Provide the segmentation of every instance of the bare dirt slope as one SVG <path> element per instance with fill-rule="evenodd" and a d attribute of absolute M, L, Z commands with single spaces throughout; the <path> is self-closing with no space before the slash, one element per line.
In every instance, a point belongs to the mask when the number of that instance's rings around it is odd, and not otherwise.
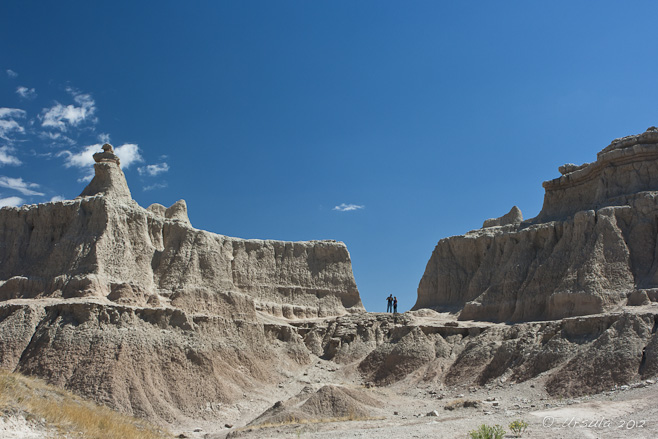
<path fill-rule="evenodd" d="M 377 438 L 402 437 L 407 438 L 466 437 L 466 433 L 482 424 L 500 424 L 509 432 L 508 424 L 518 418 L 530 424 L 526 437 L 567 438 L 611 437 L 655 437 L 658 433 L 658 401 L 655 372 L 646 375 L 638 374 L 642 359 L 640 354 L 633 366 L 635 373 L 616 376 L 625 380 L 616 384 L 608 371 L 614 369 L 615 359 L 608 357 L 606 366 L 596 366 L 601 357 L 594 357 L 590 363 L 580 359 L 581 377 L 574 377 L 570 364 L 582 352 L 588 352 L 596 341 L 614 338 L 625 344 L 625 336 L 617 336 L 620 327 L 643 315 L 656 315 L 658 304 L 641 307 L 629 307 L 616 318 L 606 315 L 562 321 L 510 325 L 474 322 L 457 322 L 455 316 L 428 311 L 407 313 L 398 316 L 378 314 L 363 315 L 359 328 L 376 326 L 376 322 L 389 322 L 394 346 L 405 345 L 400 339 L 407 337 L 422 345 L 417 330 L 436 334 L 443 330 L 454 331 L 435 352 L 453 351 L 442 358 L 421 362 L 408 359 L 419 353 L 425 359 L 426 349 L 380 349 L 393 374 L 384 374 L 388 379 L 378 385 L 375 374 L 364 372 L 363 364 L 371 364 L 372 350 L 357 356 L 355 350 L 363 348 L 364 342 L 354 337 L 349 346 L 334 347 L 332 360 L 313 356 L 311 362 L 286 378 L 268 393 L 262 393 L 234 411 L 234 417 L 224 417 L 218 422 L 182 424 L 176 432 L 192 437 L 225 438 L 263 438 L 294 437 L 325 438 L 362 437 Z M 323 411 L 300 417 L 294 411 L 314 394 L 329 385 L 356 392 L 380 404 L 361 404 L 362 410 L 348 421 L 338 420 L 344 413 L 332 410 L 330 405 Z M 519 337 L 538 326 L 553 335 L 544 344 L 554 344 L 564 352 L 541 371 L 518 373 L 514 370 L 528 371 L 522 360 L 539 347 L 526 340 L 521 351 L 515 353 Z M 591 387 L 580 387 L 578 393 L 558 395 L 554 390 L 561 375 L 569 382 L 590 375 L 599 376 L 601 384 Z M 512 361 L 496 365 L 502 354 L 481 356 L 481 350 L 491 346 L 495 352 L 511 340 L 512 345 L 502 349 Z M 345 334 L 345 328 L 356 316 L 346 316 L 327 326 Z M 334 360 L 348 357 L 339 353 L 344 349 L 352 353 L 348 360 Z M 656 339 L 649 326 L 649 341 Z M 505 340 L 504 335 L 516 334 L 516 338 Z M 545 337 L 530 334 L 531 341 Z M 488 370 L 500 370 L 500 374 L 482 372 Z M 545 362 L 548 356 L 535 352 Z M 455 337 L 459 332 L 475 334 Z M 609 351 L 603 350 L 601 355 L 610 355 Z M 399 364 L 416 365 L 403 368 Z M 429 415 L 435 410 L 439 416 Z M 276 416 L 283 413 L 294 416 Z"/>

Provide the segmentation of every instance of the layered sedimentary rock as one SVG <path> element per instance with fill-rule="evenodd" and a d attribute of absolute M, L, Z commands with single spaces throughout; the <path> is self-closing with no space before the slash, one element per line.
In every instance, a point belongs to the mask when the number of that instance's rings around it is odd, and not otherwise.
<path fill-rule="evenodd" d="M 94 156 L 96 176 L 77 199 L 0 210 L 0 367 L 37 376 L 122 411 L 166 423 L 190 419 L 215 419 L 236 414 L 234 404 L 280 381 L 284 375 L 312 360 L 300 337 L 290 337 L 281 343 L 262 321 L 341 315 L 364 311 L 351 269 L 350 255 L 343 243 L 332 241 L 289 242 L 237 239 L 192 228 L 183 199 L 168 208 L 155 203 L 146 210 L 133 201 L 118 159 L 109 144 Z"/>
<path fill-rule="evenodd" d="M 351 268 L 350 256 L 344 244 L 332 241 L 286 242 L 266 240 L 242 240 L 194 229 L 189 223 L 186 204 L 182 199 L 169 208 L 159 205 L 143 209 L 133 201 L 118 161 L 108 144 L 103 152 L 96 154 L 96 176 L 76 200 L 0 209 L 0 299 L 47 297 L 106 297 L 119 303 L 156 306 L 172 302 L 193 309 L 206 306 L 217 292 L 243 293 L 253 298 L 259 309 L 288 318 L 333 315 L 363 310 Z"/>
<path fill-rule="evenodd" d="M 658 129 L 652 127 L 645 133 L 616 140 L 598 154 L 597 161 L 580 166 L 568 165 L 561 167 L 562 177 L 543 183 L 546 191 L 543 209 L 536 218 L 524 221 L 513 211 L 501 219 L 485 221 L 485 228 L 439 241 L 432 254 L 418 288 L 418 299 L 414 309 L 428 307 L 460 312 L 460 318 L 499 321 L 522 321 L 551 319 L 590 314 L 614 309 L 626 303 L 627 298 L 658 286 Z"/>
<path fill-rule="evenodd" d="M 303 337 L 305 345 L 315 354 L 343 365 L 358 364 L 357 369 L 367 381 L 379 386 L 402 382 L 414 387 L 420 382 L 434 382 L 448 386 L 478 386 L 521 382 L 543 375 L 547 376 L 546 389 L 552 395 L 579 395 L 598 392 L 651 377 L 658 373 L 658 316 L 654 312 L 624 312 L 569 318 L 553 321 L 520 323 L 510 325 L 485 322 L 459 322 L 442 320 L 433 311 L 425 309 L 399 315 L 381 314 L 351 315 L 334 318 L 324 323 L 293 322 L 297 333 Z"/>

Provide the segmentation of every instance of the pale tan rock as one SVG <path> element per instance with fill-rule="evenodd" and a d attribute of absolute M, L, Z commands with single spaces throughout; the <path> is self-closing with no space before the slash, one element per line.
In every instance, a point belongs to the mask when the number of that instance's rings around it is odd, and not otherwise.
<path fill-rule="evenodd" d="M 103 153 L 96 154 L 96 176 L 77 200 L 0 209 L 0 299 L 43 297 L 105 297 L 119 303 L 140 305 L 162 302 L 156 297 L 175 295 L 184 306 L 195 307 L 191 300 L 182 300 L 182 296 L 198 297 L 199 291 L 209 294 L 241 293 L 250 295 L 255 301 L 277 306 L 290 319 L 334 315 L 363 310 L 351 267 L 350 255 L 343 243 L 330 241 L 291 242 L 237 239 L 191 228 L 185 201 L 179 200 L 167 209 L 157 203 L 145 210 L 132 200 L 118 160 L 107 144 Z"/>
<path fill-rule="evenodd" d="M 131 194 L 123 173 L 119 165 L 120 161 L 118 157 L 114 153 L 112 146 L 106 143 L 103 147 L 103 152 L 94 154 L 95 166 L 94 164 L 95 175 L 90 183 L 81 194 L 80 197 L 87 197 L 99 195 L 103 195 L 104 197 L 119 200 L 132 200 Z"/>
<path fill-rule="evenodd" d="M 609 205 L 619 205 L 617 198 L 644 191 L 658 191 L 658 128 L 650 127 L 645 133 L 614 140 L 610 145 L 598 153 L 596 161 L 578 166 L 568 164 L 560 167 L 561 177 L 543 183 L 546 192 L 543 207 L 534 222 L 544 222 L 568 217 L 582 210 L 596 209 Z"/>
<path fill-rule="evenodd" d="M 165 218 L 178 221 L 181 221 L 189 225 L 190 221 L 188 217 L 187 208 L 186 202 L 181 199 L 165 210 Z"/>
<path fill-rule="evenodd" d="M 497 218 L 489 219 L 484 221 L 482 228 L 519 224 L 523 221 L 523 217 L 521 211 L 517 206 L 513 206 L 511 210 L 506 214 L 501 217 Z"/>
<path fill-rule="evenodd" d="M 656 234 L 658 225 L 658 187 L 658 131 L 653 128 L 643 134 L 618 140 L 599 154 L 596 162 L 580 166 L 566 165 L 561 170 L 563 177 L 544 183 L 546 194 L 543 210 L 537 217 L 524 222 L 512 212 L 502 218 L 485 221 L 485 228 L 439 241 L 428 263 L 418 288 L 418 298 L 413 310 L 427 307 L 445 311 L 460 312 L 461 320 L 522 321 L 564 318 L 613 310 L 626 303 L 627 296 L 636 289 L 658 288 L 658 267 L 654 262 L 658 253 Z"/>
<path fill-rule="evenodd" d="M 159 217 L 164 218 L 165 218 L 166 211 L 166 207 L 158 203 L 154 203 L 147 208 L 147 212 L 148 211 Z"/>

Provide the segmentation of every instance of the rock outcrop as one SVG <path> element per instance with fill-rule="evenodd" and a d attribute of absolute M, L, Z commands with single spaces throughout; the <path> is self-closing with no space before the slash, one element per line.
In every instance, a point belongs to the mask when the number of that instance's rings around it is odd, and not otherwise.
<path fill-rule="evenodd" d="M 554 319 L 613 310 L 626 303 L 627 297 L 658 286 L 658 129 L 652 127 L 645 133 L 616 140 L 599 154 L 596 162 L 580 166 L 568 165 L 561 167 L 562 177 L 544 183 L 546 193 L 543 209 L 536 218 L 521 222 L 514 210 L 502 218 L 485 222 L 485 228 L 439 241 L 432 254 L 418 288 L 418 298 L 414 309 L 431 308 L 460 312 L 460 320 L 522 321 Z"/>
<path fill-rule="evenodd" d="M 300 337 L 290 337 L 281 342 L 267 328 L 267 319 L 280 321 L 364 312 L 352 272 L 350 256 L 344 243 L 332 241 L 288 242 L 268 240 L 242 240 L 195 229 L 191 225 L 183 199 L 166 208 L 156 203 L 145 210 L 132 199 L 124 175 L 110 145 L 105 145 L 102 152 L 94 155 L 96 176 L 77 199 L 0 210 L 0 367 L 43 378 L 119 410 L 163 423 L 193 419 L 215 419 L 222 413 L 232 413 L 228 406 L 281 380 L 284 375 L 310 362 L 311 355 Z"/>
<path fill-rule="evenodd" d="M 332 241 L 290 242 L 236 239 L 195 229 L 190 225 L 185 201 L 181 200 L 168 208 L 157 204 L 144 209 L 133 201 L 117 158 L 110 145 L 104 145 L 104 152 L 94 155 L 96 176 L 77 199 L 0 210 L 0 300 L 42 297 L 94 297 L 135 301 L 143 306 L 175 303 L 195 309 L 210 305 L 212 296 L 220 292 L 242 293 L 254 298 L 258 309 L 289 318 L 334 315 L 363 310 L 352 272 L 350 256 L 343 243 Z"/>
<path fill-rule="evenodd" d="M 523 217 L 521 211 L 517 206 L 513 206 L 511 210 L 506 214 L 501 217 L 497 218 L 488 219 L 484 221 L 482 228 L 495 227 L 500 226 L 504 226 L 514 224 L 519 224 L 523 221 Z"/>
<path fill-rule="evenodd" d="M 658 127 L 649 127 L 645 133 L 616 139 L 608 146 L 598 153 L 596 161 L 578 166 L 570 164 L 559 167 L 561 177 L 542 183 L 545 190 L 544 206 L 534 222 L 543 222 L 562 219 L 584 210 L 596 210 L 604 206 L 625 204 L 625 197 L 644 191 L 658 191 Z"/>
<path fill-rule="evenodd" d="M 379 386 L 397 384 L 415 387 L 420 383 L 432 382 L 447 386 L 485 386 L 523 382 L 542 375 L 546 377 L 546 389 L 550 394 L 568 396 L 590 394 L 653 377 L 658 371 L 658 313 L 649 311 L 609 313 L 551 321 L 519 323 L 510 325 L 485 322 L 459 322 L 441 319 L 438 314 L 428 310 L 414 311 L 397 316 L 386 314 L 351 315 L 334 318 L 324 324 L 294 322 L 295 332 L 304 337 L 304 344 L 319 357 L 347 366 L 355 363 L 366 381 Z"/>

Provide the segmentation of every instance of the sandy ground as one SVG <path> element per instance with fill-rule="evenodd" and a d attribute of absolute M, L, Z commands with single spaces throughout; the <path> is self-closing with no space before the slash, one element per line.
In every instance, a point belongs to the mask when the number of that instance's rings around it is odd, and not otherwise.
<path fill-rule="evenodd" d="M 261 395 L 252 396 L 249 401 L 224 410 L 226 417 L 219 422 L 186 425 L 172 431 L 190 438 L 224 439 L 228 436 L 238 438 L 292 438 L 325 439 L 366 438 L 380 439 L 401 438 L 468 438 L 468 432 L 477 428 L 482 424 L 503 426 L 509 438 L 514 437 L 508 426 L 513 420 L 522 420 L 528 423 L 528 430 L 519 437 L 550 439 L 559 438 L 658 438 L 658 384 L 653 380 L 636 383 L 599 394 L 570 399 L 555 399 L 545 393 L 543 375 L 519 384 L 498 383 L 484 388 L 444 388 L 437 384 L 415 384 L 410 379 L 385 388 L 366 388 L 354 365 L 340 366 L 317 358 L 314 363 L 297 375 L 292 374 L 274 390 L 264 388 Z M 286 425 L 250 430 L 245 426 L 273 404 L 273 392 L 280 401 L 290 398 L 309 385 L 315 390 L 326 384 L 342 385 L 366 391 L 385 405 L 373 413 L 373 420 Z M 479 401 L 476 408 L 444 409 L 458 400 Z M 656 311 L 657 304 L 645 307 L 633 307 L 626 310 L 634 312 Z M 440 315 L 439 320 L 454 320 L 452 315 Z M 496 325 L 490 323 L 472 322 L 478 326 Z M 459 326 L 468 326 L 471 322 L 461 322 Z M 427 416 L 435 410 L 438 416 Z M 436 315 L 429 319 L 436 324 Z M 225 428 L 224 423 L 230 424 L 233 428 Z"/>
<path fill-rule="evenodd" d="M 636 383 L 599 394 L 570 399 L 556 399 L 548 396 L 544 390 L 544 375 L 519 384 L 510 384 L 502 382 L 482 388 L 448 387 L 430 383 L 416 384 L 412 377 L 389 387 L 368 389 L 356 369 L 356 364 L 342 365 L 316 358 L 309 366 L 298 371 L 290 371 L 286 379 L 276 385 L 245 394 L 243 400 L 229 406 L 208 407 L 210 421 L 195 421 L 188 424 L 168 427 L 176 436 L 193 439 L 262 438 L 298 438 L 321 439 L 371 438 L 375 439 L 408 438 L 468 438 L 468 432 L 483 424 L 504 426 L 508 438 L 515 437 L 507 426 L 514 420 L 523 420 L 529 424 L 527 431 L 520 437 L 549 439 L 560 438 L 658 438 L 658 385 L 654 379 Z M 384 405 L 373 411 L 373 419 L 356 421 L 291 424 L 250 430 L 246 425 L 279 400 L 285 400 L 299 394 L 306 386 L 316 390 L 327 384 L 345 386 L 365 391 Z M 0 438 L 48 437 L 48 430 L 20 418 L 0 416 Z M 435 324 L 439 321 L 454 320 L 454 316 L 435 313 L 431 316 L 416 315 L 417 323 Z M 477 401 L 477 407 L 444 409 L 458 400 Z M 658 303 L 647 306 L 625 309 L 634 312 L 656 311 Z M 492 326 L 497 324 L 482 322 L 459 322 L 460 326 Z M 436 410 L 436 416 L 428 415 Z"/>
<path fill-rule="evenodd" d="M 468 432 L 482 424 L 503 426 L 507 433 L 506 437 L 515 437 L 507 426 L 514 420 L 523 420 L 530 425 L 521 437 L 534 438 L 658 438 L 658 384 L 651 380 L 600 394 L 571 399 L 552 399 L 544 392 L 542 377 L 519 384 L 508 385 L 500 384 L 489 388 L 473 389 L 460 388 L 440 389 L 430 386 L 410 387 L 403 382 L 391 387 L 366 389 L 349 367 L 339 370 L 333 362 L 318 360 L 300 376 L 282 384 L 282 394 L 292 396 L 305 386 L 319 387 L 329 383 L 354 387 L 367 391 L 375 398 L 384 403 L 384 407 L 374 412 L 372 420 L 305 424 L 295 424 L 249 430 L 243 426 L 271 405 L 264 399 L 260 401 L 254 400 L 248 409 L 242 410 L 232 429 L 226 428 L 220 423 L 210 423 L 174 430 L 177 436 L 181 433 L 190 438 L 223 439 L 228 436 L 242 438 L 291 438 L 326 439 L 365 438 L 381 439 L 400 438 L 468 438 Z M 458 400 L 479 401 L 476 408 L 444 409 Z M 438 412 L 438 416 L 427 415 L 434 411 Z"/>

